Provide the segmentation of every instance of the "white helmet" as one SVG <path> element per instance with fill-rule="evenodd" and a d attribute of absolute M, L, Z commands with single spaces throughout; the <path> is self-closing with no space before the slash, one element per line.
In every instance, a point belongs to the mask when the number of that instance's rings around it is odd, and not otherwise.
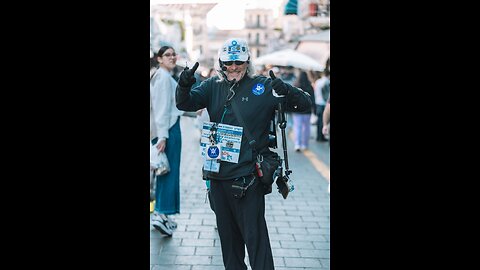
<path fill-rule="evenodd" d="M 243 39 L 239 38 L 232 38 L 230 39 L 229 39 L 224 43 L 220 49 L 219 56 L 220 61 L 248 61 L 250 57 L 249 49 L 248 46 L 247 42 Z"/>

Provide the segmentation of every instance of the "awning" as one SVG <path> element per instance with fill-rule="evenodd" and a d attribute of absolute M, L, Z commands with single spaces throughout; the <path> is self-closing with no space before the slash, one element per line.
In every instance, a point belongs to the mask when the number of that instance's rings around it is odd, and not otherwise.
<path fill-rule="evenodd" d="M 319 33 L 307 35 L 300 37 L 299 41 L 311 41 L 326 42 L 330 42 L 330 30 L 328 29 L 329 30 L 324 30 L 319 32 Z"/>
<path fill-rule="evenodd" d="M 295 48 L 295 50 L 303 53 L 311 57 L 323 65 L 326 65 L 326 61 L 330 56 L 330 30 L 325 30 L 316 34 L 306 35 L 300 38 L 298 43 Z"/>
<path fill-rule="evenodd" d="M 301 52 L 290 49 L 283 49 L 285 50 L 276 51 L 272 53 L 264 55 L 258 58 L 253 60 L 254 65 L 266 65 L 283 66 L 285 67 L 290 66 L 304 70 L 308 70 L 323 71 L 325 66 L 316 60 Z"/>
<path fill-rule="evenodd" d="M 285 7 L 284 15 L 297 15 L 297 0 L 289 0 Z"/>

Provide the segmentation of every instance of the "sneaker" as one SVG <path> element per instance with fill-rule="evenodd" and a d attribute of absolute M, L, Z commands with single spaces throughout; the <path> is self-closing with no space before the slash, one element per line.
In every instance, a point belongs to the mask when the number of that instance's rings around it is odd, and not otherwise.
<path fill-rule="evenodd" d="M 174 230 L 177 228 L 177 222 L 176 222 L 169 216 L 163 214 L 157 213 L 159 212 L 154 212 L 154 214 L 152 218 L 152 220 L 160 220 L 160 222 L 163 222 L 169 229 L 173 231 Z"/>
<path fill-rule="evenodd" d="M 300 145 L 295 144 L 295 147 L 294 148 L 296 152 L 300 152 L 301 151 L 300 146 Z"/>
<path fill-rule="evenodd" d="M 173 231 L 174 230 L 177 228 L 177 223 L 168 216 L 166 215 L 165 214 L 166 218 L 167 219 L 163 219 L 162 217 L 162 220 L 166 223 L 167 227 Z"/>
<path fill-rule="evenodd" d="M 159 220 L 161 221 L 162 220 L 160 214 L 156 211 L 154 211 L 152 217 L 152 221 Z"/>
<path fill-rule="evenodd" d="M 152 223 L 153 227 L 159 231 L 160 231 L 160 233 L 169 237 L 170 237 L 173 235 L 173 231 L 167 226 L 167 221 L 163 220 L 160 215 L 154 214 L 152 218 Z"/>

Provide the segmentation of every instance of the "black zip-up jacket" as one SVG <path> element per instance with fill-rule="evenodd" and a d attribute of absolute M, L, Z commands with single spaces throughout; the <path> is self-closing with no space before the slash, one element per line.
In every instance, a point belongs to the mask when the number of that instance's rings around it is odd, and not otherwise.
<path fill-rule="evenodd" d="M 264 76 L 256 76 L 251 78 L 246 75 L 232 87 L 235 92 L 234 98 L 229 102 L 236 102 L 238 108 L 247 127 L 244 126 L 238 163 L 233 163 L 221 161 L 219 173 L 208 172 L 207 177 L 209 179 L 227 180 L 249 175 L 254 172 L 256 156 L 245 135 L 245 129 L 248 129 L 256 141 L 255 148 L 258 152 L 263 152 L 268 149 L 268 138 L 270 121 L 278 105 L 284 98 L 275 97 L 272 92 L 271 79 Z M 203 108 L 207 108 L 210 117 L 210 121 L 220 123 L 237 126 L 241 126 L 234 113 L 230 104 L 226 103 L 228 94 L 232 95 L 229 90 L 231 84 L 224 80 L 219 82 L 217 75 L 202 82 L 201 84 L 190 91 L 190 88 L 184 88 L 178 85 L 176 91 L 176 105 L 179 110 L 188 111 L 196 111 Z M 286 102 L 285 111 L 303 111 L 310 108 L 311 104 L 310 97 L 304 91 L 289 84 L 286 84 L 289 89 L 289 93 L 286 98 Z"/>

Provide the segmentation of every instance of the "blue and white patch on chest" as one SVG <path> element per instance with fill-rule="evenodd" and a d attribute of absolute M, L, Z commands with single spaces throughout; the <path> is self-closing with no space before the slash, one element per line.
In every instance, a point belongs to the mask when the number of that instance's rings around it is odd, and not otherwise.
<path fill-rule="evenodd" d="M 257 84 L 253 86 L 252 91 L 253 94 L 258 96 L 259 95 L 263 94 L 265 90 L 265 88 L 263 84 L 259 83 L 257 83 Z"/>

